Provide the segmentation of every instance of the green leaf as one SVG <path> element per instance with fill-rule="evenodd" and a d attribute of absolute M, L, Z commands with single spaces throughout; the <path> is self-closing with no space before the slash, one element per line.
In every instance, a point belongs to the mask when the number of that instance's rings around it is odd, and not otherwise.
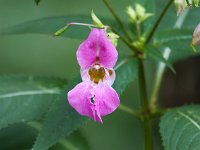
<path fill-rule="evenodd" d="M 82 16 L 76 17 L 79 15 L 73 16 L 75 15 L 71 15 L 67 16 L 51 17 L 47 17 L 30 21 L 26 22 L 13 26 L 0 30 L 0 35 L 22 34 L 30 34 L 34 33 L 39 34 L 49 34 L 53 36 L 56 31 L 66 25 L 67 23 L 72 22 L 77 22 L 90 23 L 90 17 Z M 75 26 L 68 28 L 67 32 L 63 34 L 62 35 L 62 36 L 72 38 L 78 38 L 83 39 L 81 38 L 86 38 L 89 32 L 89 28 L 85 27 Z"/>
<path fill-rule="evenodd" d="M 17 25 L 5 28 L 0 30 L 0 36 L 6 35 L 19 34 L 49 34 L 53 36 L 55 32 L 64 26 L 71 22 L 91 23 L 92 21 L 93 20 L 89 17 L 91 16 L 75 15 L 67 15 L 69 16 L 65 16 L 47 17 L 43 18 L 21 23 Z M 67 30 L 62 36 L 70 38 L 82 39 L 86 38 L 89 32 L 89 28 L 88 27 L 78 26 L 73 26 L 67 29 Z M 107 25 L 107 24 L 113 27 L 113 26 L 116 27 L 116 24 L 110 19 L 102 19 L 103 22 Z"/>
<path fill-rule="evenodd" d="M 37 135 L 37 131 L 36 131 L 30 127 L 23 123 L 16 123 L 18 124 L 10 125 L 6 128 L 2 130 L 1 129 L 0 136 L 0 149 L 3 150 L 16 150 L 14 149 L 22 150 L 26 150 L 31 149 L 31 147 L 35 138 Z"/>
<path fill-rule="evenodd" d="M 40 150 L 47 149 L 56 143 L 59 139 L 69 135 L 71 133 L 78 128 L 84 124 L 88 119 L 87 117 L 83 117 L 81 116 L 76 112 L 74 110 L 66 101 L 66 95 L 67 91 L 71 90 L 74 86 L 80 82 L 81 82 L 80 79 L 76 79 L 72 81 L 71 81 L 66 89 L 66 93 L 55 102 L 52 106 L 45 120 L 45 122 L 43 128 L 38 137 L 33 148 L 34 149 Z M 122 59 L 116 66 L 116 80 L 113 86 L 120 96 L 128 84 L 132 81 L 133 81 L 136 76 L 137 68 L 135 62 L 136 61 L 132 59 L 124 60 Z"/>
<path fill-rule="evenodd" d="M 88 143 L 87 139 L 86 139 L 80 131 L 76 131 L 74 132 L 69 136 L 68 137 L 61 140 L 57 144 L 50 148 L 50 150 L 67 150 L 65 149 L 70 150 L 89 150 L 91 149 L 89 144 Z"/>
<path fill-rule="evenodd" d="M 170 70 L 171 68 L 171 71 L 175 73 L 176 72 L 170 62 L 164 58 L 162 53 L 157 49 L 153 48 L 149 49 L 147 49 L 147 56 L 158 62 L 163 62 Z"/>
<path fill-rule="evenodd" d="M 195 150 L 199 149 L 200 145 L 199 139 L 200 137 L 200 106 L 198 105 L 193 105 L 189 106 L 183 106 L 185 107 L 175 109 L 168 112 L 161 118 L 160 127 L 160 132 L 162 137 L 163 143 L 165 150 Z"/>
<path fill-rule="evenodd" d="M 122 94 L 130 82 L 132 82 L 135 78 L 136 80 L 137 72 L 137 61 L 135 59 L 131 58 L 126 58 L 118 62 L 116 66 L 115 65 L 116 78 L 115 83 L 114 81 L 113 87 L 117 92 L 120 96 Z"/>
<path fill-rule="evenodd" d="M 154 44 L 159 48 L 157 49 L 162 49 L 165 47 L 169 47 L 172 51 L 171 50 L 171 55 L 169 59 L 169 62 L 172 63 L 195 55 L 192 48 L 191 49 L 192 35 L 194 29 L 190 28 L 183 28 L 181 29 L 168 29 L 157 33 L 154 40 Z M 198 51 L 199 53 L 199 49 L 197 49 Z"/>
<path fill-rule="evenodd" d="M 189 45 L 190 44 L 192 39 L 192 34 L 194 29 L 190 28 L 183 28 L 179 29 L 166 29 L 157 33 L 154 38 L 154 44 L 157 45 L 162 45 L 169 46 L 170 42 L 176 42 L 181 40 L 181 42 L 183 42 L 187 41 Z"/>
<path fill-rule="evenodd" d="M 25 122 L 41 118 L 48 110 L 50 105 L 54 100 L 60 93 L 61 92 L 60 90 L 62 87 L 66 82 L 62 80 L 55 78 L 36 77 L 30 76 L 0 76 L 0 103 L 1 101 L 0 110 L 0 129 L 5 127 L 9 124 L 12 124 L 18 122 Z"/>
<path fill-rule="evenodd" d="M 40 0 L 34 0 L 37 6 L 38 4 L 39 6 Z"/>
<path fill-rule="evenodd" d="M 33 147 L 33 149 L 42 150 L 47 149 L 56 143 L 59 139 L 69 135 L 70 134 L 75 130 L 84 124 L 88 119 L 87 117 L 84 117 L 78 114 L 68 103 L 66 97 L 67 91 L 71 90 L 74 86 L 80 82 L 80 79 L 75 79 L 70 82 L 67 87 L 63 92 L 63 93 L 55 102 L 50 109 L 50 110 L 46 117 L 42 130 L 37 138 L 35 143 Z"/>

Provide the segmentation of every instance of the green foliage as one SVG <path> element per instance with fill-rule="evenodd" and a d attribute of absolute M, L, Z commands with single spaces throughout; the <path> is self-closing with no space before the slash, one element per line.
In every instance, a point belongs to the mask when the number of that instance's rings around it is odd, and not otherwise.
<path fill-rule="evenodd" d="M 79 131 L 76 131 L 74 132 L 69 136 L 68 137 L 63 139 L 57 144 L 50 148 L 50 150 L 67 150 L 65 149 L 70 150 L 89 150 L 91 149 L 89 144 L 88 143 L 87 139 L 85 138 L 83 134 Z"/>
<path fill-rule="evenodd" d="M 70 22 L 79 22 L 90 23 L 90 17 L 84 16 L 82 16 L 82 15 L 78 17 L 73 15 L 68 15 L 70 16 L 49 17 L 43 18 L 31 21 L 26 22 L 10 27 L 7 28 L 0 31 L 0 35 L 22 34 L 48 34 L 53 36 L 56 31 L 65 25 Z M 70 38 L 75 38 L 82 39 L 86 38 L 89 32 L 89 28 L 85 27 L 75 26 L 72 27 L 67 29 L 67 31 L 64 35 L 63 33 L 62 36 Z"/>
<path fill-rule="evenodd" d="M 45 122 L 43 128 L 38 137 L 33 148 L 38 150 L 47 149 L 56 143 L 59 139 L 68 135 L 73 131 L 84 124 L 88 119 L 87 117 L 83 117 L 76 113 L 71 106 L 67 105 L 66 98 L 66 93 L 62 95 L 61 96 L 61 97 L 57 99 L 50 109 L 49 113 L 46 117 Z M 128 84 L 132 81 L 133 81 L 136 76 L 136 72 L 137 68 L 136 66 L 134 70 L 130 68 L 133 67 L 135 62 L 132 60 L 126 63 L 126 61 L 122 60 L 121 65 L 119 64 L 118 68 L 116 70 L 117 77 L 113 87 L 115 88 L 119 95 L 123 92 Z M 67 89 L 64 91 L 68 91 L 73 88 L 76 84 L 80 82 L 80 78 L 78 81 L 77 79 L 69 83 Z"/>
<path fill-rule="evenodd" d="M 45 78 L 41 77 L 25 76 L 0 76 L 0 98 L 1 102 L 0 109 L 0 129 L 5 127 L 9 124 L 15 123 L 18 122 L 26 122 L 31 120 L 40 119 L 48 110 L 50 105 L 58 95 L 62 94 L 61 93 L 60 89 L 62 88 L 63 84 L 66 84 L 66 81 L 58 79 L 59 78 Z"/>
<path fill-rule="evenodd" d="M 192 150 L 199 149 L 200 145 L 199 139 L 200 135 L 200 106 L 198 105 L 194 105 L 190 106 L 183 106 L 185 107 L 175 109 L 168 112 L 161 118 L 160 127 L 160 132 L 162 137 L 163 143 L 165 150 Z"/>
<path fill-rule="evenodd" d="M 119 60 L 115 68 L 116 74 L 116 79 L 114 83 L 113 87 L 117 92 L 120 96 L 121 95 L 129 83 L 135 79 L 137 75 L 137 63 L 135 59 L 129 58 L 125 58 L 127 59 L 124 59 L 120 61 Z"/>
<path fill-rule="evenodd" d="M 45 121 L 42 129 L 38 136 L 34 145 L 33 148 L 39 150 L 47 149 L 56 143 L 59 139 L 69 135 L 73 131 L 83 125 L 88 118 L 87 117 L 83 117 L 76 112 L 67 102 L 66 96 L 67 92 L 67 91 L 71 90 L 74 86 L 80 82 L 80 79 L 75 79 L 69 83 L 67 87 L 60 96 L 52 105 L 45 119 Z"/>
<path fill-rule="evenodd" d="M 6 128 L 2 130 L 1 129 L 0 136 L 0 142 L 1 140 L 0 149 L 3 150 L 16 150 L 14 149 L 22 150 L 26 150 L 31 149 L 31 147 L 37 134 L 37 131 L 36 131 L 32 128 L 23 123 L 19 123 L 17 124 L 11 125 Z"/>
<path fill-rule="evenodd" d="M 18 24 L 18 25 L 13 26 L 0 30 L 0 36 L 6 35 L 19 34 L 48 34 L 53 36 L 54 34 L 58 29 L 62 28 L 57 34 L 61 34 L 59 33 L 64 31 L 62 30 L 66 30 L 66 27 L 63 28 L 63 25 L 64 26 L 71 22 L 91 23 L 92 21 L 90 17 L 91 16 L 75 15 L 67 15 L 69 16 L 65 16 L 47 17 L 30 21 Z M 87 36 L 89 32 L 89 28 L 88 27 L 74 26 L 73 27 L 67 28 L 67 32 L 64 34 L 62 34 L 62 36 L 70 38 L 81 39 L 85 39 Z M 118 28 L 117 27 L 116 24 L 110 19 L 102 19 L 103 22 L 107 25 Z"/>
<path fill-rule="evenodd" d="M 151 49 L 147 49 L 147 53 L 146 53 L 148 57 L 157 62 L 157 63 L 161 62 L 165 64 L 170 70 L 171 68 L 171 71 L 175 73 L 175 71 L 173 67 L 169 61 L 165 58 L 164 57 L 162 53 L 158 49 L 154 48 L 149 48 Z"/>
<path fill-rule="evenodd" d="M 154 44 L 157 45 L 171 46 L 171 42 L 177 43 L 175 42 L 179 41 L 184 42 L 188 42 L 188 46 L 190 44 L 189 41 L 191 42 L 192 38 L 192 34 L 194 30 L 193 28 L 183 28 L 179 29 L 166 29 L 159 32 L 155 35 L 154 40 Z M 177 46 L 178 48 L 178 45 Z"/>
<path fill-rule="evenodd" d="M 164 47 L 169 47 L 171 50 L 171 54 L 169 60 L 170 63 L 177 62 L 175 61 L 181 60 L 194 55 L 193 51 L 190 45 L 191 45 L 192 39 L 193 28 L 183 28 L 179 29 L 168 29 L 158 32 L 155 36 L 153 44 L 157 47 L 161 52 Z M 197 49 L 198 51 L 200 50 L 198 49 Z"/>

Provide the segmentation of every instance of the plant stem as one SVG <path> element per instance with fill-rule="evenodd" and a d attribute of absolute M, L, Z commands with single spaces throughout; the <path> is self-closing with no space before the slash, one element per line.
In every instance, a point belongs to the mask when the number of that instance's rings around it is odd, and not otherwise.
<path fill-rule="evenodd" d="M 138 41 L 141 35 L 141 27 L 140 23 L 137 22 L 136 25 L 136 32 L 138 39 Z"/>
<path fill-rule="evenodd" d="M 156 108 L 157 106 L 158 94 L 161 82 L 163 75 L 166 65 L 161 62 L 158 65 L 158 66 L 155 76 L 155 80 L 153 86 L 152 94 L 150 100 L 150 104 L 151 102 L 150 107 L 153 109 L 158 109 Z M 174 25 L 174 28 L 180 29 L 182 26 L 185 19 L 187 15 L 189 10 L 188 9 L 182 13 L 177 20 Z M 171 52 L 171 49 L 167 47 L 165 47 L 163 54 L 164 58 L 167 60 L 168 60 Z"/>
<path fill-rule="evenodd" d="M 113 28 L 111 28 L 112 32 L 113 32 L 118 35 L 119 35 L 119 39 L 123 42 L 132 50 L 136 49 L 123 37 Z"/>
<path fill-rule="evenodd" d="M 151 129 L 151 124 L 150 119 L 151 119 L 149 115 L 150 115 L 149 105 L 147 93 L 145 77 L 145 71 L 143 59 L 139 58 L 137 59 L 138 63 L 138 71 L 139 85 L 140 99 L 143 118 L 144 132 L 144 142 L 145 150 L 153 150 L 152 138 Z M 136 32 L 138 40 L 140 39 L 141 35 L 141 25 L 140 23 L 136 23 Z"/>
<path fill-rule="evenodd" d="M 150 119 L 145 119 L 144 122 L 144 134 L 145 140 L 144 138 L 145 142 L 145 150 L 153 150 L 153 143 L 152 139 L 151 124 Z"/>
<path fill-rule="evenodd" d="M 139 113 L 128 107 L 122 104 L 120 104 L 118 108 L 123 111 L 128 113 L 139 119 L 141 119 L 141 117 Z"/>
<path fill-rule="evenodd" d="M 138 58 L 138 69 L 139 85 L 140 93 L 141 105 L 143 109 L 146 109 L 148 106 L 147 92 L 146 87 L 145 76 L 144 69 L 144 65 L 142 59 Z"/>
<path fill-rule="evenodd" d="M 152 94 L 150 99 L 150 103 L 151 109 L 154 109 L 152 110 L 156 109 L 157 105 L 158 93 L 160 87 L 161 81 L 161 80 L 166 66 L 167 65 L 162 62 L 161 61 L 158 65 L 158 66 L 155 76 L 155 81 L 153 87 Z M 171 50 L 169 48 L 165 48 L 163 54 L 163 56 L 167 61 L 171 52 Z"/>
<path fill-rule="evenodd" d="M 146 87 L 145 76 L 143 60 L 138 58 L 138 73 L 139 81 L 140 97 L 142 109 L 145 112 L 143 113 L 148 113 L 149 110 L 147 93 Z M 151 131 L 151 127 L 150 118 L 146 117 L 148 118 L 145 118 L 144 123 L 144 136 L 145 146 L 145 150 L 153 150 L 152 138 Z"/>
<path fill-rule="evenodd" d="M 109 0 L 103 0 L 104 3 L 107 7 L 115 19 L 116 21 L 119 25 L 126 36 L 130 43 L 132 40 L 127 31 L 122 22 L 118 16 L 113 9 L 108 1 Z"/>
<path fill-rule="evenodd" d="M 166 13 L 170 6 L 174 0 L 169 0 L 162 12 L 157 20 L 154 25 L 148 36 L 147 35 L 146 43 L 148 43 L 152 40 L 151 39 L 153 36 L 158 26 Z"/>

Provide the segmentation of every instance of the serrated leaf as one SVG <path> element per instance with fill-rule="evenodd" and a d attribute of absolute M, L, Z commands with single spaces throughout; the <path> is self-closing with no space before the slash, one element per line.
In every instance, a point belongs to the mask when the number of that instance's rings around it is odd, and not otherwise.
<path fill-rule="evenodd" d="M 33 147 L 33 149 L 42 150 L 47 149 L 56 143 L 59 139 L 69 135 L 70 134 L 75 130 L 84 124 L 88 119 L 87 117 L 84 117 L 78 114 L 67 102 L 66 96 L 67 92 L 80 82 L 79 78 L 70 82 L 66 89 L 67 90 L 64 90 L 62 95 L 58 98 L 52 106 L 45 120 L 44 126 L 43 126 L 42 130 L 37 138 L 35 143 Z"/>
<path fill-rule="evenodd" d="M 160 132 L 162 137 L 163 143 L 165 150 L 195 150 L 199 149 L 200 145 L 199 139 L 200 137 L 200 106 L 198 105 L 193 105 L 189 106 L 185 106 L 181 108 L 178 108 L 168 112 L 161 118 L 160 127 Z"/>
<path fill-rule="evenodd" d="M 78 128 L 84 124 L 88 119 L 87 117 L 83 117 L 73 110 L 73 109 L 66 101 L 66 93 L 71 89 L 77 84 L 80 82 L 80 78 L 79 80 L 75 80 L 70 83 L 68 87 L 65 91 L 66 91 L 65 95 L 60 98 L 52 105 L 51 109 L 46 118 L 45 123 L 42 130 L 37 138 L 34 147 L 33 145 L 33 149 L 42 150 L 47 149 L 56 143 L 59 139 L 69 135 L 70 133 Z M 135 65 L 135 60 L 131 59 L 129 61 L 125 60 L 119 61 L 118 66 L 116 69 L 116 80 L 113 86 L 120 96 L 128 84 L 132 81 L 133 81 L 136 76 L 137 68 Z"/>
<path fill-rule="evenodd" d="M 79 131 L 76 131 L 74 132 L 69 136 L 68 137 L 63 139 L 57 144 L 48 150 L 73 150 L 71 149 L 76 150 L 89 150 L 91 149 L 89 144 L 88 143 L 87 139 L 85 138 L 83 134 Z"/>
<path fill-rule="evenodd" d="M 0 99 L 1 103 L 0 108 L 0 129 L 5 127 L 9 124 L 12 124 L 18 122 L 26 122 L 32 120 L 41 118 L 48 110 L 50 105 L 54 100 L 60 93 L 60 91 L 61 87 L 67 83 L 63 80 L 62 80 L 55 78 L 36 77 L 30 76 L 0 76 Z"/>

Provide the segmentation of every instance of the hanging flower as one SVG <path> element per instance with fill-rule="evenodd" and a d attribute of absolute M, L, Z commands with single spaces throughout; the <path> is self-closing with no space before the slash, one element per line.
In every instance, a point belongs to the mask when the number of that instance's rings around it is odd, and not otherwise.
<path fill-rule="evenodd" d="M 87 116 L 97 121 L 102 123 L 102 118 L 100 117 L 107 115 L 111 113 L 119 106 L 120 102 L 118 95 L 115 90 L 111 87 L 115 79 L 115 72 L 113 68 L 118 58 L 118 54 L 114 46 L 107 37 L 104 29 L 98 29 L 94 28 L 91 32 L 88 37 L 79 47 L 77 51 L 77 59 L 79 64 L 81 68 L 80 70 L 82 79 L 82 82 L 75 86 L 72 90 L 68 92 L 68 100 L 70 105 L 78 112 L 83 116 Z"/>

